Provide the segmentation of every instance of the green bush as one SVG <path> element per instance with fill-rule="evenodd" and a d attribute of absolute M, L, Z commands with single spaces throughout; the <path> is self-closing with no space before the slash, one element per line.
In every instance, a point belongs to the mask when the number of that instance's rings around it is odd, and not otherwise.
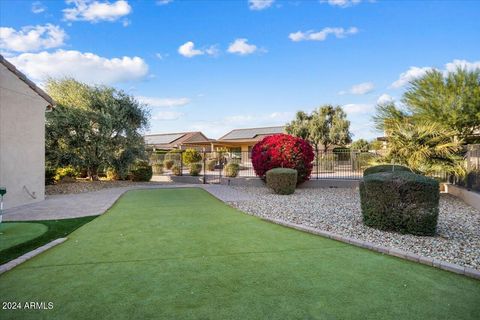
<path fill-rule="evenodd" d="M 409 172 L 403 171 L 370 174 L 364 177 L 360 183 L 360 193 L 362 214 L 365 225 L 382 230 L 397 231 L 403 233 L 408 233 L 416 235 L 427 235 L 431 236 L 435 234 L 439 210 L 439 184 L 436 180 Z"/>
<path fill-rule="evenodd" d="M 154 174 L 162 174 L 163 172 L 163 166 L 165 166 L 161 163 L 154 163 L 152 166 L 153 175 Z"/>
<path fill-rule="evenodd" d="M 114 168 L 108 168 L 106 174 L 107 179 L 110 180 L 119 180 L 119 176 L 117 172 Z"/>
<path fill-rule="evenodd" d="M 168 159 L 164 160 L 164 164 L 163 162 L 165 168 L 169 170 L 172 168 L 175 163 L 173 160 Z"/>
<path fill-rule="evenodd" d="M 152 177 L 153 173 L 152 166 L 151 166 L 146 162 L 139 162 L 133 170 L 131 170 L 132 178 L 133 181 L 150 181 Z"/>
<path fill-rule="evenodd" d="M 269 188 L 273 189 L 274 192 L 278 194 L 285 195 L 293 194 L 297 183 L 297 170 L 288 168 L 276 168 L 269 170 L 266 174 L 266 183 Z"/>
<path fill-rule="evenodd" d="M 182 155 L 183 159 L 183 163 L 189 165 L 187 164 L 196 163 L 202 161 L 202 156 L 197 150 L 193 149 L 188 149 L 184 151 Z"/>
<path fill-rule="evenodd" d="M 228 163 L 225 167 L 225 176 L 228 177 L 237 177 L 239 172 L 240 168 L 239 164 L 235 163 Z"/>
<path fill-rule="evenodd" d="M 213 159 L 206 161 L 206 169 L 209 171 L 214 171 L 215 169 L 215 165 L 216 167 L 217 160 Z"/>
<path fill-rule="evenodd" d="M 190 175 L 194 176 L 198 176 L 200 173 L 202 169 L 202 164 L 198 163 L 191 163 L 189 168 L 190 172 L 189 170 Z"/>
<path fill-rule="evenodd" d="M 45 170 L 45 185 L 52 185 L 55 183 L 55 179 L 56 171 L 55 169 L 50 167 L 46 167 Z"/>
<path fill-rule="evenodd" d="M 352 170 L 363 170 L 369 167 L 370 165 L 377 157 L 375 154 L 368 152 L 362 152 L 360 153 L 353 153 Z"/>
<path fill-rule="evenodd" d="M 386 172 L 412 172 L 412 170 L 405 166 L 399 165 L 391 165 L 387 164 L 389 165 L 379 165 L 370 167 L 366 169 L 365 170 L 363 174 L 364 177 L 371 174 Z"/>
<path fill-rule="evenodd" d="M 61 168 L 57 168 L 55 174 L 55 181 L 67 182 L 71 182 L 75 181 L 75 179 L 79 174 L 79 173 L 76 169 L 71 166 Z"/>
<path fill-rule="evenodd" d="M 182 171 L 180 166 L 176 164 L 174 164 L 171 168 L 173 174 L 177 176 L 178 176 L 182 175 Z"/>

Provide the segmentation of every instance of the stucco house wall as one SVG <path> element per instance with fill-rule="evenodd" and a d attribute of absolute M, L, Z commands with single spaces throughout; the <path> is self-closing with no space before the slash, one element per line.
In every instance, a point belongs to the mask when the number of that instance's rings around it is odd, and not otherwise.
<path fill-rule="evenodd" d="M 44 200 L 45 186 L 44 179 L 45 169 L 45 111 L 49 103 L 36 92 L 13 72 L 4 65 L 0 63 L 0 186 L 8 188 L 4 200 L 5 208 L 9 208 Z"/>

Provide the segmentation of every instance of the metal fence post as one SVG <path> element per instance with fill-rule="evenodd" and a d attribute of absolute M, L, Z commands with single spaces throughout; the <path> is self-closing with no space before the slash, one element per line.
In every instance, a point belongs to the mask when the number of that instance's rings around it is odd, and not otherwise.
<path fill-rule="evenodd" d="M 319 156 L 318 147 L 316 151 L 315 149 L 316 165 L 316 178 L 318 181 L 319 177 L 319 158 L 318 158 Z"/>

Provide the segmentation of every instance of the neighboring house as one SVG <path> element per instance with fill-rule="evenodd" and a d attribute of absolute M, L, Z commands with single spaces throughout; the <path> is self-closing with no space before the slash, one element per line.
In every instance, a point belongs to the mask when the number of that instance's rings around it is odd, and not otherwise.
<path fill-rule="evenodd" d="M 199 132 L 182 132 L 180 133 L 152 134 L 144 136 L 145 143 L 147 147 L 156 150 L 169 150 L 178 149 L 183 150 L 188 148 L 192 148 L 196 149 L 200 151 L 210 151 L 210 140 L 203 133 Z"/>
<path fill-rule="evenodd" d="M 44 91 L 39 88 L 22 73 L 0 55 L 0 186 L 6 187 L 7 192 L 4 198 L 5 208 L 9 208 L 38 201 L 45 200 L 45 112 L 53 108 L 54 102 Z"/>

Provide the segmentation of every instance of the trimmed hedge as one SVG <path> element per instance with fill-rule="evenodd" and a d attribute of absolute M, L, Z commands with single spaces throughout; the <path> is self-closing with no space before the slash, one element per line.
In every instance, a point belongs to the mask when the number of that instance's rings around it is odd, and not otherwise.
<path fill-rule="evenodd" d="M 228 177 L 237 177 L 239 172 L 240 168 L 239 164 L 235 163 L 228 163 L 225 167 L 225 176 Z"/>
<path fill-rule="evenodd" d="M 439 211 L 439 184 L 436 180 L 409 172 L 401 171 L 387 172 L 366 175 L 360 183 L 360 193 L 362 214 L 365 225 L 382 230 L 397 231 L 403 233 L 408 233 L 416 235 L 423 235 L 434 236 L 436 230 Z"/>
<path fill-rule="evenodd" d="M 366 169 L 365 170 L 363 174 L 364 177 L 368 175 L 373 174 L 385 172 L 408 172 L 412 173 L 411 169 L 405 166 L 401 165 L 392 165 L 389 164 L 385 165 L 379 165 L 370 167 Z"/>
<path fill-rule="evenodd" d="M 131 170 L 132 178 L 133 181 L 150 181 L 153 175 L 152 166 L 148 165 L 148 163 L 141 163 L 137 165 L 135 169 Z"/>
<path fill-rule="evenodd" d="M 198 163 L 191 163 L 190 166 L 189 171 L 190 175 L 194 176 L 198 176 L 200 173 L 202 169 L 202 164 Z"/>
<path fill-rule="evenodd" d="M 288 168 L 276 168 L 269 170 L 266 174 L 266 183 L 269 188 L 273 189 L 274 192 L 278 194 L 285 195 L 293 194 L 295 192 L 295 188 L 297 183 L 297 170 Z"/>

